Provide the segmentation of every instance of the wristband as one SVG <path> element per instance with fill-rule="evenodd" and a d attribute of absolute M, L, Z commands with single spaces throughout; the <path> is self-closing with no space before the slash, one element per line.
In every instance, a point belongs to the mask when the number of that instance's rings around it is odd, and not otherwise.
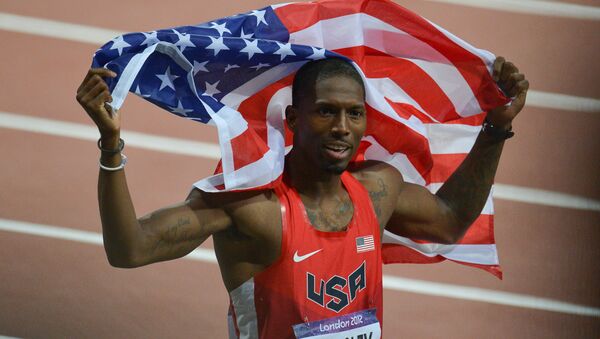
<path fill-rule="evenodd" d="M 102 170 L 114 172 L 114 171 L 118 171 L 124 169 L 125 165 L 127 162 L 127 158 L 122 152 L 121 155 L 121 163 L 116 167 L 108 167 L 103 165 L 99 159 L 99 166 Z"/>
<path fill-rule="evenodd" d="M 124 144 L 125 144 L 123 139 L 119 138 L 119 144 L 117 149 L 111 150 L 103 148 L 101 144 L 101 139 L 102 138 L 98 139 L 97 144 L 98 148 L 103 152 L 105 152 L 111 154 L 116 154 L 121 152 L 124 148 Z"/>
<path fill-rule="evenodd" d="M 512 131 L 512 127 L 507 130 L 505 130 L 496 126 L 495 126 L 489 122 L 486 118 L 482 126 L 482 132 L 483 132 L 487 135 L 498 141 L 502 141 L 510 138 L 514 136 L 515 133 Z"/>

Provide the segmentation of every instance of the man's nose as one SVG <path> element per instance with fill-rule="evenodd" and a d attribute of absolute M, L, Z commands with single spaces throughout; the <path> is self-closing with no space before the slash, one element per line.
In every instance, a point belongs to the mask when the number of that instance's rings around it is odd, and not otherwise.
<path fill-rule="evenodd" d="M 347 135 L 350 131 L 349 132 L 348 116 L 346 111 L 344 110 L 343 110 L 337 113 L 333 123 L 332 130 L 331 128 L 332 133 L 339 135 Z"/>

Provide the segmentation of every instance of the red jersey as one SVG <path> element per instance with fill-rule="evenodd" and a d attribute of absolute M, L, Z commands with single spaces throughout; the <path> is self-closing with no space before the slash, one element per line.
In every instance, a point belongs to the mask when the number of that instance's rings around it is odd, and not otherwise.
<path fill-rule="evenodd" d="M 229 333 L 231 338 L 330 338 L 333 332 L 344 335 L 360 332 L 342 332 L 355 328 L 374 329 L 379 333 L 371 338 L 379 338 L 382 320 L 382 271 L 380 229 L 367 190 L 349 172 L 343 172 L 341 179 L 354 207 L 353 217 L 344 231 L 334 232 L 319 231 L 311 225 L 298 193 L 283 180 L 281 186 L 275 189 L 282 206 L 282 235 L 281 254 L 278 260 L 230 293 Z"/>

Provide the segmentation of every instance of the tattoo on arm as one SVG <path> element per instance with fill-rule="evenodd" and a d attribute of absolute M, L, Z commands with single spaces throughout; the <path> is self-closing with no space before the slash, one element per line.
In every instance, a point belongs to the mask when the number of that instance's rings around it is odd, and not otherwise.
<path fill-rule="evenodd" d="M 159 226 L 161 229 L 156 230 L 158 234 L 152 247 L 151 252 L 156 253 L 159 249 L 163 249 L 169 251 L 173 250 L 177 245 L 194 240 L 196 238 L 189 226 L 191 223 L 190 217 L 184 216 L 177 219 L 177 220 L 169 225 Z M 142 228 L 147 230 L 150 226 L 150 218 L 140 221 Z"/>
<path fill-rule="evenodd" d="M 378 220 L 381 220 L 382 216 L 382 209 L 381 207 L 382 201 L 388 194 L 387 187 L 383 179 L 379 178 L 377 180 L 377 189 L 369 191 L 369 195 L 373 204 Z"/>
<path fill-rule="evenodd" d="M 475 145 L 467 157 L 455 172 L 451 176 L 437 193 L 452 209 L 460 220 L 464 223 L 469 225 L 475 220 L 486 203 L 495 175 L 502 150 L 503 142 L 492 142 L 485 140 L 485 136 L 480 135 Z"/>

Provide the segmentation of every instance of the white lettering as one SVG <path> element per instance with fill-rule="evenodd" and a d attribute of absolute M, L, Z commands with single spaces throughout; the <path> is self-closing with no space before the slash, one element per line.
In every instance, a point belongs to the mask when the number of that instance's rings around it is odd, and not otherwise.
<path fill-rule="evenodd" d="M 350 326 L 350 320 L 346 320 L 342 321 L 343 320 L 339 319 L 335 322 L 330 324 L 319 324 L 319 331 L 322 332 L 326 332 L 334 330 L 336 330 Z"/>

